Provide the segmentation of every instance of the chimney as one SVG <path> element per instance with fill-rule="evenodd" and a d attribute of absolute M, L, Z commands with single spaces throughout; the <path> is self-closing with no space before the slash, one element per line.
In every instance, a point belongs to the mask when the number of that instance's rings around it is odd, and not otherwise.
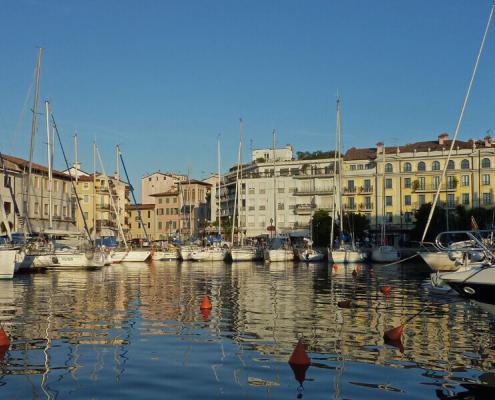
<path fill-rule="evenodd" d="M 377 154 L 379 154 L 383 153 L 385 148 L 384 147 L 384 143 L 382 142 L 378 142 L 376 145 L 376 150 Z"/>
<path fill-rule="evenodd" d="M 488 135 L 484 137 L 484 146 L 487 147 L 491 147 L 491 145 L 492 139 L 490 135 Z"/>
<path fill-rule="evenodd" d="M 444 133 L 446 132 L 442 133 L 438 136 L 438 141 L 439 145 L 444 145 L 448 139 L 448 133 Z"/>

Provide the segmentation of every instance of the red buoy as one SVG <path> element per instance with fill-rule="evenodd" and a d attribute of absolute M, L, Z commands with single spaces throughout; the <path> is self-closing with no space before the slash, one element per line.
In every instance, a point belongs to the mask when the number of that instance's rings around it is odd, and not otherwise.
<path fill-rule="evenodd" d="M 0 327 L 0 346 L 3 347 L 9 347 L 10 345 L 10 341 L 7 335 L 3 329 L 4 328 Z"/>
<path fill-rule="evenodd" d="M 391 291 L 391 287 L 389 286 L 384 286 L 380 287 L 380 292 L 386 296 L 390 295 Z"/>
<path fill-rule="evenodd" d="M 201 303 L 200 308 L 202 310 L 208 310 L 212 309 L 212 305 L 207 295 L 205 295 Z"/>
<path fill-rule="evenodd" d="M 204 320 L 206 323 L 209 319 L 211 309 L 200 309 L 201 312 Z"/>
<path fill-rule="evenodd" d="M 304 345 L 301 339 L 300 339 L 295 347 L 293 352 L 289 360 L 289 364 L 294 365 L 305 366 L 309 366 L 311 362 L 309 357 L 306 352 L 305 349 Z"/>
<path fill-rule="evenodd" d="M 384 339 L 392 341 L 397 341 L 401 339 L 404 329 L 404 325 L 401 325 L 385 332 L 384 335 Z"/>

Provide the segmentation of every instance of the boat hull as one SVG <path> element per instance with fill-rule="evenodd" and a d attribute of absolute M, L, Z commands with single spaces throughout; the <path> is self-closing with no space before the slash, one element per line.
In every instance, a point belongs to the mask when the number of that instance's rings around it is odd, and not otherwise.
<path fill-rule="evenodd" d="M 2 249 L 0 252 L 0 279 L 12 279 L 14 275 L 16 264 L 16 255 L 19 251 L 15 249 Z"/>
<path fill-rule="evenodd" d="M 358 251 L 349 249 L 349 250 L 344 249 L 342 250 L 337 250 L 329 251 L 329 260 L 334 263 L 356 263 L 363 262 L 365 258 L 364 254 Z"/>
<path fill-rule="evenodd" d="M 294 259 L 294 253 L 292 250 L 284 249 L 269 249 L 271 250 L 266 250 L 264 255 L 265 259 L 265 261 L 270 262 L 276 262 L 293 261 Z"/>
<path fill-rule="evenodd" d="M 225 250 L 199 250 L 192 252 L 191 257 L 192 261 L 224 261 L 226 257 L 227 251 Z"/>
<path fill-rule="evenodd" d="M 262 257 L 261 253 L 255 248 L 232 248 L 230 251 L 230 255 L 232 262 L 247 261 L 252 261 L 261 259 Z"/>
<path fill-rule="evenodd" d="M 307 262 L 320 262 L 324 261 L 325 257 L 325 254 L 319 251 L 313 250 L 303 249 L 299 249 L 297 252 L 298 258 L 300 261 Z"/>
<path fill-rule="evenodd" d="M 166 261 L 177 260 L 179 257 L 177 251 L 155 251 L 152 256 L 152 260 L 157 261 Z"/>
<path fill-rule="evenodd" d="M 36 267 L 57 268 L 102 267 L 105 263 L 105 258 L 103 252 L 91 252 L 57 252 L 49 254 L 36 256 L 33 263 Z"/>
<path fill-rule="evenodd" d="M 112 263 L 131 262 L 144 262 L 148 259 L 150 255 L 150 251 L 138 251 L 134 250 L 124 251 L 126 250 L 121 251 L 117 250 L 117 251 L 114 250 L 111 254 Z"/>
<path fill-rule="evenodd" d="M 495 267 L 476 267 L 460 272 L 445 273 L 441 275 L 441 279 L 462 296 L 466 298 L 489 304 L 495 304 Z"/>

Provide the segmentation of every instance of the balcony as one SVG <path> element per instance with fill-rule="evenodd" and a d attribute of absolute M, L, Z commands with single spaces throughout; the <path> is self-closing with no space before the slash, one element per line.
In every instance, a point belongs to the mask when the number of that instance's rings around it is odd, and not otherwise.
<path fill-rule="evenodd" d="M 358 191 L 356 187 L 344 187 L 343 190 L 343 194 L 346 195 L 353 195 L 357 193 Z"/>
<path fill-rule="evenodd" d="M 297 204 L 295 207 L 294 212 L 295 214 L 300 215 L 306 215 L 311 214 L 316 207 L 316 205 L 314 204 Z"/>
<path fill-rule="evenodd" d="M 110 211 L 111 209 L 111 208 L 110 204 L 104 204 L 98 203 L 96 204 L 96 208 L 97 210 L 106 211 Z"/>
<path fill-rule="evenodd" d="M 295 195 L 303 196 L 304 195 L 330 195 L 333 193 L 333 189 L 329 188 L 307 188 L 309 189 L 304 188 L 298 189 L 297 187 L 293 193 Z"/>
<path fill-rule="evenodd" d="M 355 211 L 357 209 L 356 204 L 344 204 L 344 209 L 348 211 Z"/>
<path fill-rule="evenodd" d="M 372 211 L 373 209 L 373 203 L 360 203 L 358 207 L 359 210 L 362 211 Z"/>
<path fill-rule="evenodd" d="M 438 189 L 438 185 L 433 184 L 427 185 L 422 185 L 422 186 L 415 184 L 412 188 L 413 192 L 421 192 L 419 193 L 428 192 L 436 192 Z M 457 187 L 457 184 L 442 184 L 440 190 L 441 191 L 445 192 L 446 191 L 455 191 Z"/>

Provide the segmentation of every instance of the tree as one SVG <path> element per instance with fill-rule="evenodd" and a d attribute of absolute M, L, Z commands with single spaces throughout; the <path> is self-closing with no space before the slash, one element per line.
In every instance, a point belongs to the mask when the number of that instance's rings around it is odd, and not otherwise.
<path fill-rule="evenodd" d="M 437 206 L 433 214 L 431 222 L 426 236 L 425 241 L 433 242 L 438 234 L 446 230 L 446 217 L 445 210 L 441 207 Z M 422 205 L 419 209 L 415 211 L 414 215 L 416 223 L 411 231 L 411 239 L 420 241 L 422 237 L 428 218 L 432 205 L 432 203 L 427 203 Z"/>
<path fill-rule="evenodd" d="M 370 228 L 370 224 L 368 219 L 365 215 L 357 213 L 349 213 L 344 216 L 344 230 L 352 232 L 354 235 L 355 239 L 359 240 L 363 240 L 367 234 L 367 232 Z"/>
<path fill-rule="evenodd" d="M 319 209 L 313 214 L 312 223 L 311 227 L 313 235 L 313 240 L 314 244 L 318 247 L 324 247 L 328 246 L 330 239 L 330 233 L 331 229 L 332 219 L 327 211 Z M 334 234 L 337 235 L 337 232 Z"/>

